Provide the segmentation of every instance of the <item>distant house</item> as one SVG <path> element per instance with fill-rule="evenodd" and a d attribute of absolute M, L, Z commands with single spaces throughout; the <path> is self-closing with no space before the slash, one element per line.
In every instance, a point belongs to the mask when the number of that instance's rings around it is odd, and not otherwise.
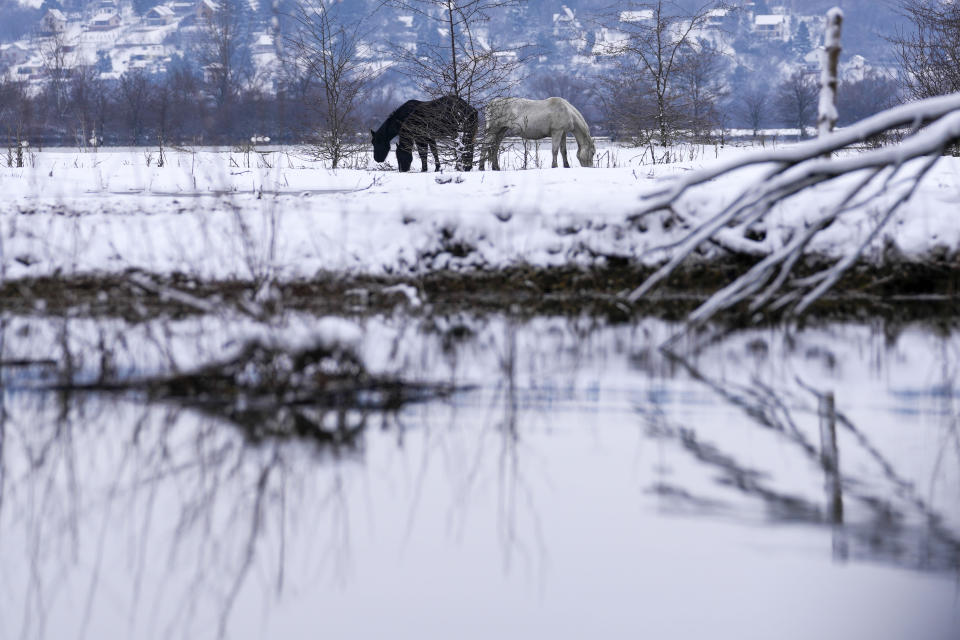
<path fill-rule="evenodd" d="M 162 26 L 170 24 L 176 21 L 177 17 L 172 8 L 164 5 L 158 5 L 148 10 L 144 15 L 144 23 L 151 26 Z"/>
<path fill-rule="evenodd" d="M 117 13 L 104 12 L 96 14 L 89 22 L 87 28 L 93 31 L 106 31 L 118 28 L 121 23 L 121 19 Z"/>
<path fill-rule="evenodd" d="M 790 16 L 782 14 L 757 14 L 754 20 L 754 31 L 761 37 L 768 40 L 775 40 L 788 41 L 790 34 Z"/>
<path fill-rule="evenodd" d="M 19 65 L 29 60 L 31 54 L 28 49 L 16 43 L 4 44 L 0 46 L 0 68 L 2 68 Z"/>
<path fill-rule="evenodd" d="M 561 12 L 552 14 L 552 18 L 554 25 L 561 23 L 566 23 L 573 24 L 576 20 L 574 11 L 565 5 L 561 5 Z"/>
<path fill-rule="evenodd" d="M 210 84 L 217 82 L 224 76 L 223 71 L 224 67 L 219 63 L 211 63 L 203 67 L 203 78 L 205 83 Z"/>
<path fill-rule="evenodd" d="M 39 64 L 32 64 L 28 65 L 22 65 L 17 69 L 18 79 L 23 80 L 34 80 L 43 77 L 44 71 L 43 65 Z"/>
<path fill-rule="evenodd" d="M 67 21 L 66 16 L 60 10 L 52 9 L 45 14 L 41 20 L 41 31 L 45 34 L 52 34 L 61 33 L 65 30 Z"/>
<path fill-rule="evenodd" d="M 639 23 L 653 20 L 654 16 L 653 10 L 632 10 L 630 11 L 620 11 L 619 18 L 620 22 L 629 23 Z"/>
<path fill-rule="evenodd" d="M 114 12 L 118 12 L 119 8 L 116 0 L 98 0 L 93 6 L 95 13 Z"/>
<path fill-rule="evenodd" d="M 722 9 L 713 9 L 709 11 L 706 16 L 706 26 L 709 28 L 718 29 L 722 27 L 727 18 L 730 14 L 730 10 L 720 8 Z"/>
<path fill-rule="evenodd" d="M 268 34 L 260 34 L 252 45 L 251 50 L 252 54 L 266 54 L 275 52 L 275 45 L 274 38 Z"/>
<path fill-rule="evenodd" d="M 177 16 L 181 16 L 196 12 L 198 3 L 194 1 L 193 2 L 187 1 L 176 1 L 169 5 Z"/>
<path fill-rule="evenodd" d="M 219 10 L 219 4 L 213 0 L 200 0 L 197 5 L 197 18 L 203 20 L 210 20 Z"/>

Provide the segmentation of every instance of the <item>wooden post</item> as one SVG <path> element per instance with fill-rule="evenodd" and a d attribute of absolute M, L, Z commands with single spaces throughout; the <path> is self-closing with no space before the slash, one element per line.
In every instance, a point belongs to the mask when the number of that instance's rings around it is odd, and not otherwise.
<path fill-rule="evenodd" d="M 844 15 L 840 8 L 835 7 L 828 11 L 824 50 L 822 52 L 821 85 L 820 90 L 818 116 L 818 136 L 825 136 L 832 132 L 838 120 L 838 114 L 836 106 L 836 97 L 838 85 L 838 67 L 839 57 L 842 50 L 841 43 L 842 24 Z"/>

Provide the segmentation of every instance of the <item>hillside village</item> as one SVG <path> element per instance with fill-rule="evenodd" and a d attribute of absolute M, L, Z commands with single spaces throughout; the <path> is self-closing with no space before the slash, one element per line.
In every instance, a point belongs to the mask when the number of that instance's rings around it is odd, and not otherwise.
<path fill-rule="evenodd" d="M 0 73 L 38 88 L 53 67 L 67 71 L 80 67 L 91 67 L 102 80 L 116 80 L 129 71 L 141 70 L 148 74 L 164 74 L 174 57 L 190 57 L 190 48 L 204 38 L 204 27 L 218 9 L 217 0 L 177 0 L 156 4 L 138 16 L 130 0 L 97 0 L 76 11 L 48 9 L 26 37 L 0 44 Z M 707 26 L 697 37 L 715 44 L 733 57 L 745 55 L 743 48 L 763 47 L 765 52 L 789 49 L 794 59 L 782 58 L 787 67 L 799 64 L 815 71 L 818 60 L 816 52 L 823 26 L 823 15 L 798 13 L 791 4 L 757 6 L 756 2 L 745 0 L 730 9 L 714 9 Z M 526 41 L 531 30 L 514 28 L 512 46 L 537 48 L 536 60 L 541 64 L 566 66 L 575 73 L 602 63 L 605 50 L 618 38 L 617 25 L 598 25 L 589 13 L 560 2 L 548 3 L 546 15 L 550 22 L 536 42 Z M 252 19 L 247 37 L 254 78 L 263 86 L 270 87 L 284 49 L 284 38 L 275 20 L 255 18 L 264 14 L 257 0 L 241 0 L 248 3 Z M 395 45 L 415 50 L 423 35 L 419 16 L 383 11 L 369 19 L 376 25 L 374 32 Z M 373 42 L 359 54 L 371 62 L 390 65 L 390 50 Z M 621 11 L 618 19 L 623 23 L 650 21 L 652 11 Z M 867 62 L 862 55 L 847 66 L 862 69 Z"/>
<path fill-rule="evenodd" d="M 68 69 L 84 66 L 93 66 L 102 80 L 115 80 L 128 71 L 141 70 L 150 74 L 163 74 L 174 55 L 184 55 L 191 44 L 203 37 L 203 26 L 217 10 L 218 6 L 214 0 L 174 1 L 155 5 L 142 15 L 137 15 L 129 2 L 122 0 L 98 0 L 85 11 L 67 13 L 58 9 L 50 9 L 42 17 L 33 34 L 28 38 L 0 45 L 0 72 L 4 71 L 12 77 L 34 84 L 42 83 L 51 65 L 61 64 Z M 255 33 L 251 49 L 253 63 L 266 71 L 276 59 L 274 40 L 267 32 Z"/>

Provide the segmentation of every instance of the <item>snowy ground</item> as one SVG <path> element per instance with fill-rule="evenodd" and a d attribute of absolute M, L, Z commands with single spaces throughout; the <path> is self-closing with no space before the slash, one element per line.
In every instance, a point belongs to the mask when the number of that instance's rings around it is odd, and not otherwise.
<path fill-rule="evenodd" d="M 122 272 L 134 268 L 161 275 L 181 272 L 204 278 L 295 279 L 330 270 L 352 273 L 405 273 L 431 270 L 565 265 L 602 266 L 611 256 L 650 264 L 662 261 L 667 254 L 656 249 L 681 238 L 690 221 L 714 213 L 760 172 L 750 168 L 695 189 L 672 212 L 645 218 L 640 228 L 628 221 L 644 197 L 673 177 L 752 150 L 746 147 L 688 146 L 670 150 L 668 162 L 652 164 L 650 151 L 600 144 L 595 168 L 549 169 L 549 145 L 530 146 L 526 170 L 522 170 L 523 151 L 519 144 L 505 154 L 503 165 L 514 169 L 497 172 L 397 173 L 362 157 L 352 164 L 366 168 L 330 170 L 293 149 L 270 148 L 261 153 L 208 149 L 167 150 L 161 167 L 158 149 L 102 149 L 95 153 L 66 148 L 27 152 L 24 168 L 0 167 L 0 181 L 6 198 L 0 216 L 4 278 Z M 954 252 L 960 242 L 960 159 L 944 157 L 872 248 L 895 247 L 905 256 L 922 256 L 940 246 Z M 765 224 L 766 248 L 778 247 L 796 227 L 839 200 L 853 177 L 799 195 L 774 209 Z M 812 246 L 824 255 L 840 255 L 865 234 L 879 205 L 893 196 L 881 194 L 832 226 Z M 707 256 L 724 257 L 723 250 L 710 248 Z M 576 166 L 574 144 L 569 157 Z"/>

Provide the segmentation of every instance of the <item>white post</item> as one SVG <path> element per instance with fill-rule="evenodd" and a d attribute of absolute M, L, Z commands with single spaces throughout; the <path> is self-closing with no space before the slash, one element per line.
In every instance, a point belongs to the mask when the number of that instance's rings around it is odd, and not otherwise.
<path fill-rule="evenodd" d="M 841 8 L 835 7 L 827 12 L 827 22 L 824 48 L 822 52 L 820 94 L 819 98 L 818 129 L 819 136 L 825 136 L 832 132 L 838 120 L 838 114 L 836 106 L 836 98 L 838 83 L 838 62 L 842 48 L 840 43 L 842 30 L 843 14 Z"/>

